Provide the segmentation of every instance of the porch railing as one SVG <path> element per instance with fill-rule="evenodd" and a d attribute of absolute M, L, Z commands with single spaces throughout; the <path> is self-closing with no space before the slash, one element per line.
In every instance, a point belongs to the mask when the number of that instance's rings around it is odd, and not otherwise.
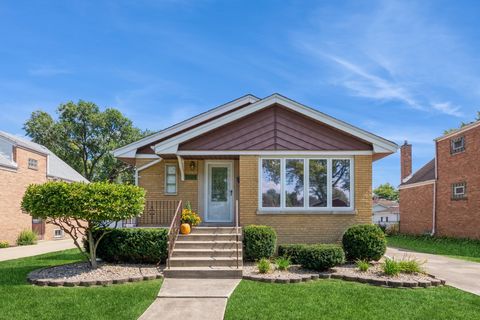
<path fill-rule="evenodd" d="M 182 201 L 179 201 L 169 228 L 168 235 L 168 251 L 167 268 L 170 269 L 170 261 L 175 242 L 179 233 L 181 222 Z"/>
<path fill-rule="evenodd" d="M 236 200 L 235 205 L 235 222 L 236 240 L 236 262 L 237 270 L 239 267 L 239 204 L 238 200 Z"/>
<path fill-rule="evenodd" d="M 150 200 L 146 201 L 144 211 L 142 215 L 137 218 L 136 225 L 140 227 L 159 226 L 168 227 L 172 221 L 179 203 L 179 200 Z"/>

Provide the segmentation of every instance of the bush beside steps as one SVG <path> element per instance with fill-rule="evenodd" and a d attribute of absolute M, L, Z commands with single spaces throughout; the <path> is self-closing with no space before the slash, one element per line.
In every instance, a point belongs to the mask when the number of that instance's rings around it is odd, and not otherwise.
<path fill-rule="evenodd" d="M 168 229 L 164 228 L 150 228 L 146 229 L 136 228 L 119 228 L 117 229 L 109 229 L 107 234 L 103 237 L 98 246 L 97 251 L 97 256 L 105 261 L 116 263 L 120 262 L 125 263 L 164 263 L 167 257 L 167 239 Z M 84 246 L 88 251 L 88 244 L 85 240 Z M 98 237 L 101 233 L 94 233 L 94 237 Z"/>
<path fill-rule="evenodd" d="M 244 249 L 244 255 L 246 260 L 251 261 L 256 261 L 265 258 L 269 259 L 273 256 L 275 252 L 277 239 L 277 235 L 275 231 L 272 227 L 268 226 L 260 225 L 249 225 L 244 228 L 244 235 L 243 239 Z"/>

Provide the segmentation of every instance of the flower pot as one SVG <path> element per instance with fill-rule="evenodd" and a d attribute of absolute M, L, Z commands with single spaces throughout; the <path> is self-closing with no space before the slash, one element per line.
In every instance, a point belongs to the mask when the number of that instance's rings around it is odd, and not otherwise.
<path fill-rule="evenodd" d="M 180 230 L 181 234 L 187 235 L 191 232 L 191 228 L 189 224 L 188 223 L 184 223 L 182 224 L 181 225 Z"/>

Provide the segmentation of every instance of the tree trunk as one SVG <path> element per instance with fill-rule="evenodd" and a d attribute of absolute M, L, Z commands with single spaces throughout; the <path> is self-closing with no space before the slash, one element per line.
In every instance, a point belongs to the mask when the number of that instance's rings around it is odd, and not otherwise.
<path fill-rule="evenodd" d="M 96 269 L 97 267 L 96 254 L 96 250 L 95 241 L 93 237 L 92 229 L 89 226 L 88 231 L 88 240 L 89 246 L 90 262 L 92 269 Z"/>

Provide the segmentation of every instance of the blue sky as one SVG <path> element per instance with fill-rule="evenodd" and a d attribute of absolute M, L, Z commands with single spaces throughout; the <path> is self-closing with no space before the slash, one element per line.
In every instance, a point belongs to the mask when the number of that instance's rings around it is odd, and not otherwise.
<path fill-rule="evenodd" d="M 262 97 L 277 92 L 338 118 L 400 143 L 406 139 L 413 144 L 415 170 L 433 157 L 434 151 L 432 140 L 441 135 L 444 129 L 455 127 L 462 121 L 471 121 L 480 107 L 480 25 L 478 18 L 480 1 L 198 1 L 167 0 L 161 1 L 1 1 L 0 7 L 0 129 L 23 136 L 22 125 L 33 110 L 41 109 L 52 113 L 61 102 L 82 99 L 92 101 L 101 106 L 116 107 L 133 120 L 136 126 L 145 129 L 157 130 L 248 93 Z M 397 153 L 374 164 L 374 186 L 384 182 L 399 183 L 399 158 Z"/>

